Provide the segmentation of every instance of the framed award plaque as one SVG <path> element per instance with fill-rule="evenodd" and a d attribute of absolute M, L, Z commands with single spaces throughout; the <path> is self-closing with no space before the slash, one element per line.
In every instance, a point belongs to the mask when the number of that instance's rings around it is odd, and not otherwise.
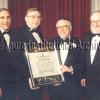
<path fill-rule="evenodd" d="M 59 63 L 58 52 L 55 50 L 51 51 L 47 51 L 37 52 L 27 52 L 26 50 L 26 57 L 28 62 L 31 78 L 33 88 L 35 85 L 35 87 L 48 84 L 52 84 L 56 82 L 56 83 L 63 82 L 64 80 L 63 73 L 62 75 L 61 67 Z"/>

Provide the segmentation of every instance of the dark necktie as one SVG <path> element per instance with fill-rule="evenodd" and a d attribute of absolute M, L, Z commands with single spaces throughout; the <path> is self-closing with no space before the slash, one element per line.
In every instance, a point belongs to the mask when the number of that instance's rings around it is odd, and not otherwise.
<path fill-rule="evenodd" d="M 69 44 L 69 38 L 64 39 L 66 40 L 61 39 L 60 42 L 60 44 L 66 43 Z"/>
<path fill-rule="evenodd" d="M 100 33 L 94 34 L 92 32 L 92 37 L 96 36 L 100 36 Z"/>
<path fill-rule="evenodd" d="M 7 34 L 9 33 L 5 31 L 4 30 L 3 35 Z"/>
<path fill-rule="evenodd" d="M 4 33 L 3 31 L 3 36 L 7 45 L 8 50 L 9 49 L 10 39 L 9 33 L 10 32 L 6 31 Z"/>
<path fill-rule="evenodd" d="M 6 40 L 5 40 L 3 35 L 0 35 L 0 48 L 2 49 L 6 49 L 7 47 L 7 45 Z"/>
<path fill-rule="evenodd" d="M 69 38 L 67 38 L 63 41 L 69 43 Z"/>
<path fill-rule="evenodd" d="M 36 30 L 34 29 L 30 31 L 31 33 L 36 32 Z"/>

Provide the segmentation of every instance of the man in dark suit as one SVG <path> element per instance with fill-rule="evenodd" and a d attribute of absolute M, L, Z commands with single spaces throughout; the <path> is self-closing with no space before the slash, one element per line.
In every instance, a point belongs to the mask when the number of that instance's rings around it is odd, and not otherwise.
<path fill-rule="evenodd" d="M 92 13 L 90 19 L 90 28 L 91 32 L 89 32 L 87 36 L 85 38 L 83 44 L 84 48 L 83 52 L 84 50 L 82 62 L 83 70 L 82 74 L 83 74 L 81 82 L 82 86 L 85 87 L 87 95 L 87 100 L 99 100 L 100 98 L 100 76 L 99 78 L 100 74 L 100 49 L 99 51 L 100 47 L 99 49 L 100 45 L 100 11 L 96 11 Z"/>
<path fill-rule="evenodd" d="M 17 29 L 16 30 L 17 38 L 20 44 L 19 45 L 21 46 L 20 51 L 22 52 L 18 52 L 19 66 L 17 76 L 18 92 L 19 96 L 19 100 L 32 100 L 32 99 L 36 100 L 40 100 L 41 98 L 42 93 L 41 88 L 35 88 L 35 90 L 32 86 L 30 76 L 31 78 L 29 68 L 27 60 L 25 56 L 25 49 L 24 44 L 26 44 L 27 50 L 30 51 L 34 49 L 34 47 L 38 47 L 37 48 L 42 44 L 43 40 L 42 35 L 40 29 L 40 24 L 42 19 L 41 14 L 38 10 L 37 8 L 29 8 L 26 12 L 25 19 L 26 25 Z"/>
<path fill-rule="evenodd" d="M 13 49 L 9 48 L 11 47 L 11 43 L 13 40 L 13 32 L 8 28 L 10 28 L 11 20 L 11 16 L 9 10 L 4 8 L 0 8 L 0 98 L 3 100 L 14 100 L 16 99 L 15 92 L 15 69 L 13 59 L 14 61 Z"/>
<path fill-rule="evenodd" d="M 51 40 L 50 40 L 50 44 L 52 44 L 51 42 L 53 42 L 58 52 L 59 57 L 61 66 L 63 68 L 61 68 L 63 75 L 64 73 L 65 82 L 60 85 L 56 86 L 58 84 L 55 84 L 49 88 L 49 92 L 50 94 L 51 100 L 79 100 L 80 85 L 79 82 L 79 69 L 80 69 L 78 65 L 80 57 L 80 53 L 81 53 L 79 46 L 80 44 L 80 40 L 74 37 L 72 37 L 70 33 L 71 33 L 72 27 L 71 22 L 68 20 L 61 19 L 57 21 L 56 25 L 57 31 L 59 36 Z"/>

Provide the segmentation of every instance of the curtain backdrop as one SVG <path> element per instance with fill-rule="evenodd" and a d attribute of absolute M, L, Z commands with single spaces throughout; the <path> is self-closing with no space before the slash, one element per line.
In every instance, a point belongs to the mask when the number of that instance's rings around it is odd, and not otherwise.
<path fill-rule="evenodd" d="M 29 7 L 36 7 L 41 11 L 43 18 L 42 23 L 41 27 L 42 25 L 43 34 L 44 32 L 44 37 L 47 39 L 49 39 L 57 35 L 56 29 L 55 26 L 57 20 L 61 18 L 68 19 L 71 21 L 73 26 L 72 35 L 74 35 L 74 36 L 82 38 L 85 34 L 88 30 L 89 32 L 89 23 L 90 7 L 90 1 L 92 0 L 15 0 L 17 1 L 13 0 L 8 0 L 8 6 L 12 14 L 13 21 L 12 22 L 12 26 L 15 28 L 23 25 L 24 24 L 24 20 L 25 12 Z"/>

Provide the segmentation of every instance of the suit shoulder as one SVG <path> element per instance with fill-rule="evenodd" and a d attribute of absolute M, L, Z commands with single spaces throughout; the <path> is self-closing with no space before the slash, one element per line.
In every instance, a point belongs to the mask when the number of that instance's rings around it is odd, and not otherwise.
<path fill-rule="evenodd" d="M 19 27 L 14 30 L 17 32 L 22 32 L 28 29 L 24 26 L 21 27 Z"/>
<path fill-rule="evenodd" d="M 71 37 L 71 42 L 73 42 L 77 43 L 81 42 L 81 39 L 77 37 Z"/>
<path fill-rule="evenodd" d="M 88 41 L 91 37 L 92 32 L 91 34 L 91 32 L 87 32 L 85 36 L 83 37 L 82 41 Z"/>
<path fill-rule="evenodd" d="M 59 40 L 59 37 L 55 37 L 53 38 L 52 38 L 47 41 L 52 42 Z"/>

